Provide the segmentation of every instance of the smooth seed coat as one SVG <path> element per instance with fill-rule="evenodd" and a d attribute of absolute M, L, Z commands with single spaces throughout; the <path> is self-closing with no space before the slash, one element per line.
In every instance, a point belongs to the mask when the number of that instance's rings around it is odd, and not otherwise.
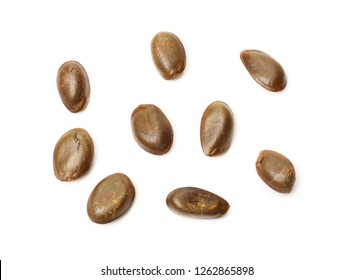
<path fill-rule="evenodd" d="M 204 154 L 208 156 L 216 156 L 226 152 L 231 144 L 233 134 L 234 124 L 233 114 L 230 108 L 226 103 L 219 101 L 215 101 L 208 106 L 204 112 L 201 120 L 200 131 L 200 136 L 201 144 Z"/>
<path fill-rule="evenodd" d="M 150 104 L 144 104 L 137 107 L 133 112 L 131 116 L 131 122 L 132 130 L 134 138 L 141 148 L 150 153 L 156 155 L 162 155 L 168 152 L 172 146 L 173 140 L 173 130 L 171 125 L 169 121 L 160 108 L 154 105 Z"/>
<path fill-rule="evenodd" d="M 269 55 L 261 51 L 252 49 L 250 50 L 245 50 L 241 52 L 240 57 L 244 65 L 254 80 L 263 87 L 268 90 L 273 92 L 277 92 L 282 90 L 286 87 L 287 83 L 287 78 L 284 70 L 282 66 L 273 58 Z"/>
<path fill-rule="evenodd" d="M 180 76 L 183 72 L 185 68 L 186 64 L 186 55 L 184 47 L 182 43 L 178 37 L 174 34 L 170 32 L 158 32 L 153 38 L 151 44 L 151 50 L 153 61 L 157 69 L 160 74 L 164 79 L 169 80 L 174 79 Z"/>
<path fill-rule="evenodd" d="M 67 109 L 71 112 L 76 113 L 84 110 L 89 102 L 90 96 L 90 86 L 88 76 L 83 66 L 79 62 L 73 61 L 67 61 L 59 68 L 57 76 L 57 87 L 62 101 Z"/>
<path fill-rule="evenodd" d="M 290 193 L 294 185 L 296 176 L 294 167 L 290 160 L 281 154 L 277 152 L 269 150 L 265 150 L 260 152 L 256 162 L 256 169 L 258 174 L 263 181 L 270 187 L 274 190 L 281 193 Z"/>
<path fill-rule="evenodd" d="M 122 173 L 115 173 L 105 178 L 96 185 L 91 194 L 88 200 L 87 207 L 87 212 L 89 217 L 92 221 L 96 223 L 103 224 L 111 222 L 115 220 L 121 216 L 128 211 L 134 199 L 135 195 L 135 190 L 134 186 L 129 177 Z"/>
<path fill-rule="evenodd" d="M 183 187 L 174 190 L 168 194 L 166 201 L 167 205 L 171 210 L 177 214 L 185 215 L 190 217 L 199 218 L 216 218 L 221 216 L 225 214 L 228 210 L 230 206 L 226 200 L 219 196 L 213 193 L 200 188 L 192 187 Z"/>
<path fill-rule="evenodd" d="M 93 159 L 94 153 L 94 145 L 91 137 L 87 131 L 81 128 L 75 128 L 65 133 L 58 141 L 54 149 L 53 162 L 55 176 L 62 181 L 72 181 L 77 179 L 81 177 L 86 174 L 90 167 Z"/>

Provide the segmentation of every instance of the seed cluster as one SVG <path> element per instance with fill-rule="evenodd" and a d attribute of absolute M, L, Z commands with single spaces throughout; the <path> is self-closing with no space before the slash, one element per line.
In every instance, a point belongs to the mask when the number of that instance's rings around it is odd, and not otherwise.
<path fill-rule="evenodd" d="M 92 191 L 87 203 L 87 212 L 90 219 L 95 223 L 102 224 L 112 222 L 124 214 L 132 205 L 135 195 L 135 188 L 129 177 L 122 173 L 116 173 L 106 177 L 98 183 Z M 60 181 L 73 181 L 83 176 L 89 171 L 94 155 L 94 145 L 90 134 L 82 128 L 75 128 L 65 133 L 58 141 L 54 148 L 53 161 L 54 174 Z M 142 104 L 131 113 L 131 126 L 134 139 L 141 148 L 147 152 L 156 155 L 165 155 L 172 146 L 174 133 L 171 123 L 161 109 L 152 104 Z M 200 126 L 200 137 L 201 147 L 205 155 L 211 157 L 218 156 L 226 153 L 231 144 L 234 130 L 234 116 L 230 107 L 222 101 L 215 101 L 206 108 L 202 116 Z M 183 187 L 171 191 L 166 199 L 167 206 L 175 213 L 198 218 L 216 218 L 226 214 L 230 206 L 228 202 L 218 195 L 206 190 L 194 187 Z M 90 85 L 88 76 L 83 66 L 75 61 L 67 61 L 59 68 L 57 76 L 57 85 L 60 98 L 67 109 L 72 113 L 81 112 L 86 108 L 90 97 Z M 182 42 L 175 34 L 168 32 L 159 32 L 153 38 L 151 44 L 151 52 L 153 61 L 160 75 L 167 80 L 175 79 L 182 75 L 186 65 L 186 54 Z M 295 179 L 295 169 L 290 160 L 280 153 L 268 149 L 260 152 L 256 162 L 256 170 L 259 176 L 269 187 L 278 192 L 283 193 L 291 192 Z M 269 55 L 258 50 L 245 50 L 240 53 L 241 60 L 253 79 L 264 88 L 273 92 L 281 91 L 286 87 L 287 79 L 285 72 L 281 65 Z"/>

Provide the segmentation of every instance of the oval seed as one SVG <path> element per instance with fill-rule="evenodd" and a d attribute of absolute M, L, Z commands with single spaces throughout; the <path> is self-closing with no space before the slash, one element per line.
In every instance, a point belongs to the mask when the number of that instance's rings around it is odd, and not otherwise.
<path fill-rule="evenodd" d="M 54 170 L 55 175 L 59 180 L 64 181 L 72 181 L 78 178 L 83 176 L 89 169 L 91 165 L 93 159 L 94 151 L 94 147 L 93 142 L 91 137 L 87 131 L 81 128 L 75 128 L 65 133 L 58 141 L 55 147 L 54 152 L 53 160 Z"/>
<path fill-rule="evenodd" d="M 150 104 L 145 104 L 137 107 L 133 112 L 131 116 L 131 123 L 133 135 L 136 141 L 142 149 L 152 154 L 158 155 L 162 155 L 168 152 L 172 146 L 173 140 L 173 130 L 171 125 L 169 121 L 162 111 L 157 106 Z"/>
<path fill-rule="evenodd" d="M 270 91 L 277 92 L 283 90 L 286 86 L 287 82 L 287 78 L 284 70 L 280 64 L 274 59 L 269 55 L 261 51 L 257 50 L 245 50 L 241 52 L 240 57 L 244 65 L 254 80 L 258 83 L 263 87 Z"/>
<path fill-rule="evenodd" d="M 115 220 L 125 213 L 130 207 L 134 199 L 135 195 L 135 189 L 129 177 L 124 174 L 120 173 L 115 173 L 105 178 L 99 182 L 93 190 L 88 200 L 87 207 L 87 212 L 89 217 L 92 221 L 96 223 L 103 224 L 111 222 Z"/>
<path fill-rule="evenodd" d="M 151 44 L 151 51 L 154 63 L 161 76 L 165 79 L 168 80 L 174 79 L 180 76 L 184 70 L 186 65 L 186 55 L 184 47 L 182 43 L 176 35 L 172 33 L 168 32 L 158 32 L 153 38 Z"/>
<path fill-rule="evenodd" d="M 201 144 L 204 154 L 208 156 L 214 156 L 219 155 L 227 151 L 231 143 L 233 134 L 234 123 L 233 114 L 231 110 L 228 105 L 223 102 L 219 101 L 215 101 L 208 106 L 204 112 L 201 120 L 200 133 Z"/>
<path fill-rule="evenodd" d="M 265 150 L 260 152 L 256 162 L 256 169 L 261 179 L 270 187 L 276 191 L 282 193 L 290 193 L 295 182 L 295 170 L 293 165 L 290 160 L 281 154 L 277 152 L 269 150 Z"/>
<path fill-rule="evenodd" d="M 83 66 L 79 62 L 73 61 L 67 61 L 59 68 L 57 76 L 57 86 L 61 99 L 65 106 L 69 111 L 74 113 L 82 111 L 85 109 L 89 101 L 90 95 L 90 86 L 88 77 L 86 72 Z"/>
<path fill-rule="evenodd" d="M 226 200 L 217 195 L 213 193 L 199 188 L 193 187 L 184 187 L 173 190 L 167 197 L 166 202 L 168 207 L 175 213 L 184 215 L 196 218 L 216 218 L 225 214 L 228 210 L 230 206 Z"/>

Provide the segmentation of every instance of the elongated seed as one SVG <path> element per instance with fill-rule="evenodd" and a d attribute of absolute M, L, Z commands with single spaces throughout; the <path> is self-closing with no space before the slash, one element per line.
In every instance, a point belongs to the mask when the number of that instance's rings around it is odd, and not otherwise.
<path fill-rule="evenodd" d="M 182 43 L 178 37 L 174 34 L 170 32 L 158 32 L 153 38 L 151 44 L 151 50 L 153 61 L 157 69 L 160 74 L 164 79 L 169 80 L 174 79 L 180 76 L 183 72 L 185 68 L 186 64 L 186 55 L 184 47 Z"/>
<path fill-rule="evenodd" d="M 76 113 L 84 110 L 89 102 L 90 96 L 90 86 L 88 76 L 83 66 L 79 62 L 75 61 L 67 61 L 59 68 L 57 76 L 57 87 L 62 101 L 66 108 L 71 112 Z"/>
<path fill-rule="evenodd" d="M 87 212 L 89 217 L 92 221 L 96 223 L 103 224 L 111 222 L 115 220 L 124 214 L 130 207 L 134 199 L 135 195 L 135 190 L 134 186 L 129 177 L 122 173 L 115 173 L 105 178 L 96 185 L 91 194 L 88 200 L 87 207 Z"/>
<path fill-rule="evenodd" d="M 87 131 L 81 128 L 75 128 L 65 133 L 58 141 L 54 149 L 53 162 L 55 176 L 62 181 L 72 181 L 77 179 L 83 176 L 89 169 L 91 165 L 93 159 L 94 153 L 94 145 L 91 137 Z"/>
<path fill-rule="evenodd" d="M 172 146 L 173 140 L 173 130 L 171 125 L 169 121 L 160 108 L 154 105 L 150 104 L 144 104 L 137 107 L 133 112 L 131 116 L 131 122 L 132 130 L 134 138 L 140 147 L 146 151 L 152 154 L 158 155 L 162 155 L 168 152 Z"/>
<path fill-rule="evenodd" d="M 231 144 L 233 134 L 234 124 L 233 114 L 231 110 L 227 104 L 223 102 L 219 101 L 215 101 L 208 106 L 204 112 L 201 120 L 200 131 L 200 136 L 201 144 L 204 154 L 208 156 L 216 156 L 226 152 Z"/>
<path fill-rule="evenodd" d="M 256 162 L 256 168 L 257 172 L 262 180 L 270 187 L 274 190 L 281 193 L 290 193 L 294 185 L 296 176 L 294 167 L 290 160 L 281 154 L 277 152 L 269 150 L 265 150 L 260 152 Z"/>
<path fill-rule="evenodd" d="M 182 187 L 175 190 L 169 193 L 166 200 L 167 206 L 174 212 L 178 214 L 184 215 L 196 218 L 216 218 L 221 216 L 225 214 L 229 209 L 229 205 L 227 201 L 221 197 L 213 193 L 206 190 L 194 187 Z"/>
<path fill-rule="evenodd" d="M 282 66 L 273 58 L 269 55 L 261 51 L 252 49 L 250 50 L 245 50 L 241 52 L 240 57 L 244 65 L 254 80 L 259 84 L 266 89 L 270 91 L 277 92 L 282 90 L 286 87 L 287 83 L 287 78 L 284 70 Z"/>

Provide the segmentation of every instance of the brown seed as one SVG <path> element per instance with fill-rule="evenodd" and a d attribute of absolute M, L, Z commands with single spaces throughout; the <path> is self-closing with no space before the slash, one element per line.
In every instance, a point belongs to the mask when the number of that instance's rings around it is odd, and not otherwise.
<path fill-rule="evenodd" d="M 67 61 L 59 68 L 57 76 L 57 87 L 62 101 L 66 107 L 69 111 L 74 113 L 82 111 L 85 109 L 89 101 L 90 95 L 90 86 L 88 77 L 86 72 L 83 66 L 79 63 L 75 61 Z"/>
<path fill-rule="evenodd" d="M 168 152 L 172 146 L 173 140 L 173 130 L 171 125 L 169 121 L 162 111 L 156 106 L 151 104 L 145 104 L 137 107 L 133 112 L 131 116 L 131 123 L 133 135 L 136 141 L 142 149 L 152 154 L 158 155 L 162 155 Z"/>
<path fill-rule="evenodd" d="M 91 137 L 87 131 L 81 128 L 75 128 L 65 133 L 58 141 L 55 147 L 54 152 L 53 160 L 54 170 L 55 175 L 59 180 L 64 181 L 72 181 L 78 178 L 83 176 L 89 169 L 91 165 L 93 159 L 94 151 L 94 147 L 93 142 Z"/>
<path fill-rule="evenodd" d="M 281 154 L 277 152 L 269 150 L 265 150 L 260 152 L 256 162 L 256 169 L 261 179 L 270 187 L 276 191 L 282 193 L 290 193 L 295 182 L 295 170 L 293 165 L 290 160 Z"/>
<path fill-rule="evenodd" d="M 185 68 L 186 64 L 186 55 L 185 50 L 182 43 L 177 36 L 172 33 L 168 32 L 159 32 L 153 37 L 151 44 L 151 51 L 154 63 L 162 77 L 167 80 L 175 79 L 181 75 Z"/>
<path fill-rule="evenodd" d="M 233 133 L 234 123 L 233 114 L 231 110 L 228 105 L 223 102 L 219 101 L 215 101 L 208 106 L 204 112 L 201 120 L 200 131 L 200 136 L 201 144 L 204 154 L 208 156 L 214 156 L 219 155 L 226 152 L 231 144 Z"/>
<path fill-rule="evenodd" d="M 115 220 L 125 213 L 130 207 L 134 199 L 135 195 L 135 189 L 130 179 L 125 174 L 119 173 L 115 173 L 105 178 L 96 185 L 91 194 L 88 200 L 87 207 L 87 212 L 89 217 L 92 221 L 96 223 L 103 224 L 111 222 Z"/>
<path fill-rule="evenodd" d="M 244 65 L 254 80 L 258 83 L 263 87 L 270 91 L 277 92 L 283 90 L 286 86 L 287 82 L 287 78 L 285 73 L 281 65 L 274 59 L 269 55 L 261 51 L 257 50 L 245 50 L 241 52 L 240 57 Z"/>
<path fill-rule="evenodd" d="M 196 218 L 216 218 L 225 214 L 228 210 L 230 206 L 226 200 L 219 196 L 213 193 L 199 188 L 193 187 L 183 187 L 173 190 L 167 197 L 166 202 L 168 207 L 174 212 L 178 214 L 184 215 Z"/>

